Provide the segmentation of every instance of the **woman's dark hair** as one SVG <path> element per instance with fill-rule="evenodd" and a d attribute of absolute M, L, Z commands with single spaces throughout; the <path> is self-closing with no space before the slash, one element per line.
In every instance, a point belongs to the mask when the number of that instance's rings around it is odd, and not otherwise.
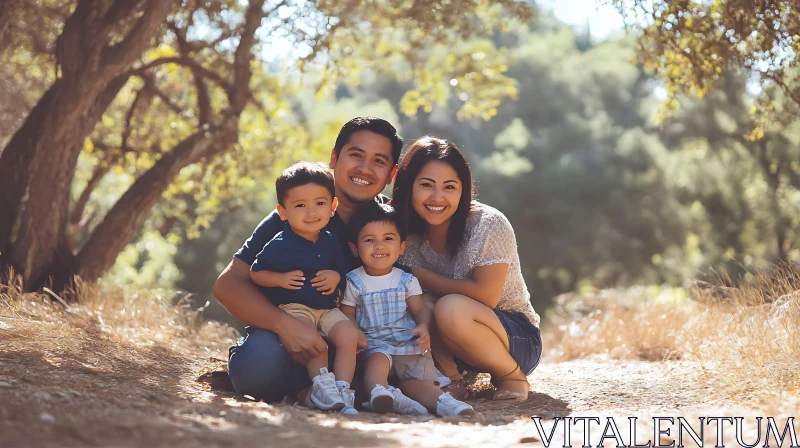
<path fill-rule="evenodd" d="M 375 201 L 369 201 L 358 208 L 352 217 L 348 226 L 349 234 L 349 241 L 353 243 L 357 243 L 360 232 L 369 224 L 375 222 L 384 222 L 393 224 L 397 227 L 399 235 L 401 241 L 405 241 L 406 235 L 402 227 L 398 221 L 396 210 L 391 206 L 387 204 L 381 204 Z"/>
<path fill-rule="evenodd" d="M 413 208 L 412 196 L 413 192 L 413 183 L 426 164 L 432 161 L 441 161 L 446 163 L 454 169 L 462 185 L 462 192 L 457 209 L 451 219 L 448 231 L 446 245 L 447 253 L 451 256 L 455 255 L 464 239 L 467 218 L 471 209 L 474 196 L 474 190 L 471 171 L 468 163 L 456 145 L 446 140 L 428 136 L 424 136 L 413 143 L 399 164 L 394 183 L 392 203 L 397 213 L 399 222 L 405 229 L 408 235 L 423 235 L 426 224 Z"/>
<path fill-rule="evenodd" d="M 374 117 L 356 117 L 347 122 L 341 129 L 334 144 L 334 152 L 338 158 L 344 146 L 349 143 L 353 134 L 359 131 L 366 130 L 385 137 L 390 141 L 392 148 L 392 157 L 395 164 L 398 162 L 403 145 L 403 140 L 398 134 L 396 129 L 387 121 L 383 119 Z"/>

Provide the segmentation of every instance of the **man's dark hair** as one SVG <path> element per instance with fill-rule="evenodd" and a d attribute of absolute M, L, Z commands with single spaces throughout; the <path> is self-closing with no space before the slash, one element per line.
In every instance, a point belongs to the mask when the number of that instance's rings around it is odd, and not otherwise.
<path fill-rule="evenodd" d="M 312 183 L 319 185 L 327 189 L 330 193 L 332 199 L 335 195 L 334 182 L 333 174 L 328 167 L 321 163 L 297 162 L 285 169 L 276 181 L 276 191 L 279 204 L 285 206 L 284 202 L 290 189 Z"/>
<path fill-rule="evenodd" d="M 405 241 L 406 237 L 406 233 L 398 221 L 396 212 L 394 208 L 387 204 L 382 204 L 375 201 L 371 201 L 359 207 L 352 217 L 348 226 L 349 232 L 349 241 L 353 243 L 357 243 L 358 237 L 363 228 L 369 224 L 375 222 L 385 222 L 393 224 L 397 227 L 401 241 Z"/>
<path fill-rule="evenodd" d="M 403 140 L 398 134 L 396 129 L 387 121 L 383 119 L 374 117 L 358 117 L 350 120 L 342 127 L 337 137 L 334 147 L 334 151 L 338 159 L 344 146 L 348 144 L 353 134 L 359 131 L 369 131 L 388 138 L 391 144 L 392 150 L 392 156 L 394 164 L 398 163 L 403 145 Z"/>

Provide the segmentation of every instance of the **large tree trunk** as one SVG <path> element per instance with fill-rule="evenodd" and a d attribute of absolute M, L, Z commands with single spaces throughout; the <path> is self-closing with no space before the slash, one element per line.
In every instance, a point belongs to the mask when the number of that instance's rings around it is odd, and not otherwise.
<path fill-rule="evenodd" d="M 68 216 L 69 192 L 77 161 L 84 141 L 126 80 L 123 75 L 142 54 L 158 31 L 175 2 L 163 0 L 117 0 L 105 11 L 91 0 L 81 0 L 59 36 L 58 57 L 63 74 L 51 87 L 7 146 L 0 159 L 0 210 L 7 211 L 0 223 L 0 247 L 8 247 L 13 226 L 19 219 L 19 233 L 11 250 L 11 262 L 28 280 L 38 277 L 54 258 L 56 249 L 62 240 Z M 113 32 L 143 5 L 143 12 L 128 34 L 118 43 L 110 46 Z M 22 200 L 27 195 L 24 209 Z"/>
<path fill-rule="evenodd" d="M 126 82 L 128 77 L 122 76 L 111 81 L 82 116 L 78 116 L 68 134 L 61 137 L 62 147 L 60 151 L 44 156 L 37 160 L 30 161 L 29 169 L 37 178 L 31 179 L 26 208 L 21 220 L 18 235 L 11 251 L 11 262 L 29 279 L 35 278 L 46 264 L 55 256 L 54 251 L 58 244 L 62 242 L 69 216 L 69 200 L 70 188 L 79 155 L 82 149 L 85 137 L 90 133 Z M 49 90 L 54 92 L 56 99 L 49 103 L 46 110 L 51 113 L 56 113 L 69 105 L 69 98 L 74 97 L 66 86 L 55 85 Z M 55 146 L 59 140 L 54 141 L 50 140 L 49 144 Z M 36 166 L 37 162 L 45 166 Z"/>
<path fill-rule="evenodd" d="M 10 27 L 13 17 L 12 13 L 12 9 L 16 7 L 20 0 L 4 0 L 0 2 L 0 52 L 5 48 L 5 38 L 6 33 Z"/>
<path fill-rule="evenodd" d="M 228 92 L 230 107 L 219 121 L 220 125 L 210 128 L 203 126 L 194 134 L 181 142 L 166 153 L 126 191 L 107 214 L 101 224 L 96 227 L 76 258 L 58 257 L 36 282 L 51 281 L 55 290 L 62 290 L 75 274 L 88 281 L 95 280 L 111 267 L 122 250 L 134 237 L 153 207 L 160 199 L 182 168 L 205 158 L 210 158 L 226 151 L 238 138 L 238 121 L 250 95 L 249 85 L 252 74 L 250 67 L 256 32 L 263 16 L 263 0 L 253 0 L 249 5 L 243 29 L 233 63 L 235 88 Z"/>

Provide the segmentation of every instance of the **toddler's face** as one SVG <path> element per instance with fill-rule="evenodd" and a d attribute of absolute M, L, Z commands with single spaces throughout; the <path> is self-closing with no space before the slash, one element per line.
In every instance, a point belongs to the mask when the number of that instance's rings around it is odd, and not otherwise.
<path fill-rule="evenodd" d="M 356 245 L 350 244 L 351 248 L 356 256 L 360 257 L 364 265 L 374 270 L 390 270 L 394 264 L 404 252 L 406 246 L 406 242 L 401 240 L 399 232 L 395 224 L 390 222 L 371 222 L 362 229 L 359 234 L 358 240 Z"/>
<path fill-rule="evenodd" d="M 287 193 L 283 205 L 278 205 L 278 209 L 281 219 L 288 222 L 293 230 L 301 236 L 311 236 L 325 227 L 335 212 L 337 204 L 336 198 L 332 198 L 329 190 L 321 185 L 311 183 L 292 188 Z"/>

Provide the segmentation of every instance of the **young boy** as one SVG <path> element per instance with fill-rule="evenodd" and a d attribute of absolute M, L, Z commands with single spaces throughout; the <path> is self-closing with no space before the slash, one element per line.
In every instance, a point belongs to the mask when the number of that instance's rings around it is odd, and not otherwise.
<path fill-rule="evenodd" d="M 392 411 L 396 413 L 421 415 L 433 412 L 440 416 L 474 415 L 472 407 L 443 392 L 433 382 L 436 376 L 430 352 L 429 328 L 431 312 L 422 299 L 422 289 L 416 277 L 393 266 L 405 249 L 405 235 L 398 227 L 394 209 L 389 205 L 370 203 L 363 206 L 356 212 L 350 222 L 351 240 L 349 244 L 354 254 L 362 260 L 364 266 L 347 273 L 347 284 L 340 308 L 344 314 L 357 324 L 366 336 L 367 348 L 361 355 L 365 358 L 365 385 L 370 394 L 369 404 L 374 412 L 381 413 Z M 391 371 L 398 376 L 400 389 L 389 386 L 387 381 Z"/>
<path fill-rule="evenodd" d="M 354 394 L 350 387 L 354 372 L 360 332 L 354 324 L 336 308 L 337 291 L 344 268 L 344 261 L 340 243 L 330 232 L 323 230 L 336 210 L 337 200 L 334 196 L 334 180 L 329 170 L 321 165 L 301 161 L 287 168 L 275 182 L 278 201 L 277 210 L 282 220 L 286 222 L 282 231 L 266 244 L 251 267 L 251 279 L 263 288 L 264 295 L 287 313 L 314 326 L 337 349 L 332 373 L 328 371 L 328 350 L 307 362 L 306 367 L 312 382 L 311 401 L 321 410 L 338 410 L 347 415 L 358 414 L 353 406 Z"/>

